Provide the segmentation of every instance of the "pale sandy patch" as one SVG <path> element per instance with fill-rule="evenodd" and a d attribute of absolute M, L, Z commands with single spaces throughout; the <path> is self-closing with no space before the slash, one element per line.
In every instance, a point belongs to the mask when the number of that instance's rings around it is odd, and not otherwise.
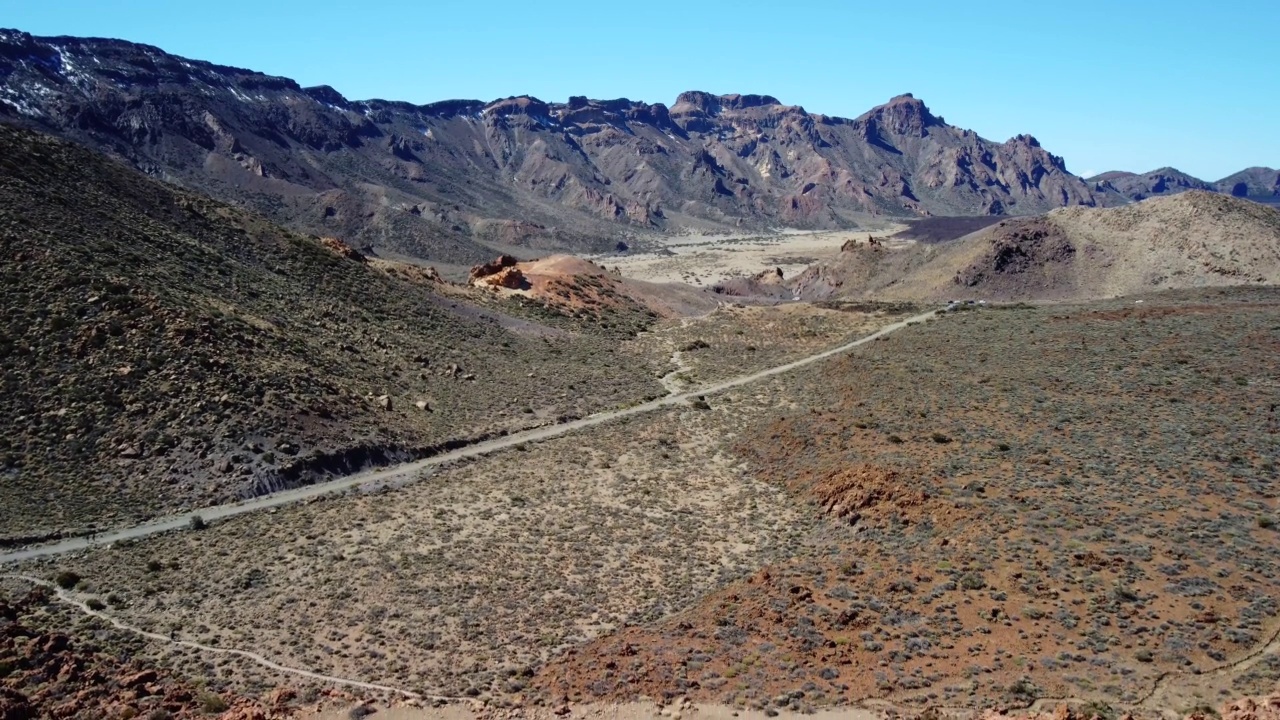
<path fill-rule="evenodd" d="M 664 240 L 661 249 L 624 255 L 597 256 L 590 259 L 611 268 L 617 267 L 624 277 L 655 282 L 684 282 L 699 286 L 710 286 L 728 278 L 754 275 L 764 270 L 780 268 L 788 278 L 814 262 L 834 258 L 846 242 L 855 239 L 864 242 L 871 236 L 884 237 L 897 232 L 906 226 L 893 225 L 868 231 L 829 231 L 806 233 L 788 233 L 750 237 L 703 235 L 680 236 Z"/>

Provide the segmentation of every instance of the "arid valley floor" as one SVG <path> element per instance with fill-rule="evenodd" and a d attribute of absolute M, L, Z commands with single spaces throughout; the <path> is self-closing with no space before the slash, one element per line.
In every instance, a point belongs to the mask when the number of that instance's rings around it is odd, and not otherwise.
<path fill-rule="evenodd" d="M 628 100 L 350 101 L 335 91 L 109 39 L 43 38 L 0 29 L 0 720 L 252 720 L 389 718 L 444 720 L 729 720 L 819 713 L 840 720 L 1280 720 L 1280 171 L 1254 166 L 1211 184 L 1173 171 L 1080 178 L 1029 134 L 998 143 L 947 123 L 908 93 L 852 118 L 827 117 L 764 95 L 682 93 L 671 107 Z"/>
<path fill-rule="evenodd" d="M 73 585 L 67 594 L 126 624 L 177 641 L 253 652 L 279 665 L 405 691 L 340 688 L 236 657 L 136 637 L 59 602 L 37 601 L 19 617 L 36 632 L 59 633 L 207 682 L 205 692 L 250 698 L 290 686 L 300 706 L 463 698 L 490 708 L 591 707 L 643 698 L 795 712 L 843 706 L 916 712 L 1027 706 L 1059 699 L 1148 716 L 1182 714 L 1235 696 L 1270 692 L 1280 677 L 1276 473 L 1280 293 L 1262 289 L 1187 291 L 1083 304 L 976 306 L 917 323 L 836 358 L 674 407 L 446 466 L 414 482 L 360 490 L 5 570 Z M 665 321 L 634 340 L 636 353 L 676 360 L 683 390 L 836 346 L 914 310 L 833 305 L 719 309 L 697 320 Z M 6 579 L 7 596 L 21 599 L 31 585 Z"/>

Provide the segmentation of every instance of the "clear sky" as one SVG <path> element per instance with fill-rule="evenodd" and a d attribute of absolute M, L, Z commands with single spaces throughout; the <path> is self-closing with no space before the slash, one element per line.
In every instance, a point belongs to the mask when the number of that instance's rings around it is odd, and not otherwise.
<path fill-rule="evenodd" d="M 1211 181 L 1250 165 L 1280 165 L 1280 0 L 1114 0 L 1099 2 L 876 0 L 748 0 L 722 1 L 440 0 L 361 2 L 326 0 L 225 0 L 197 3 L 180 0 L 0 0 L 0 24 L 41 35 L 63 34 L 114 37 L 157 45 L 171 53 L 288 76 L 305 85 L 330 84 L 351 99 L 386 98 L 420 103 L 451 98 L 491 99 L 525 93 L 556 102 L 574 95 L 671 103 L 683 89 L 770 94 L 814 112 L 853 117 L 899 93 L 912 92 L 948 121 L 997 141 L 1030 132 L 1081 176 L 1114 168 L 1144 172 L 1167 164 Z"/>

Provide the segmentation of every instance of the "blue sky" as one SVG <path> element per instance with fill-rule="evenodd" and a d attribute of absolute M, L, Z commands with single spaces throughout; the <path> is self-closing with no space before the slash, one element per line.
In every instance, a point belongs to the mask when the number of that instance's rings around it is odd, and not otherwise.
<path fill-rule="evenodd" d="M 435 0 L 353 3 L 328 0 L 222 0 L 212 3 L 112 0 L 2 0 L 0 24 L 43 35 L 62 34 L 114 37 L 153 44 L 177 54 L 292 77 L 304 85 L 330 84 L 352 100 L 378 97 L 419 103 L 450 98 L 491 99 L 524 93 L 559 102 L 573 94 L 671 103 L 681 90 L 766 93 L 815 112 L 853 117 L 896 94 L 912 92 L 948 121 L 998 141 L 1030 132 L 1078 174 L 1115 169 L 1145 171 L 1168 164 L 1210 181 L 1250 165 L 1280 166 L 1280 4 L 1277 0 L 1060 2 L 978 2 L 793 0 L 717 2 L 533 0 Z"/>

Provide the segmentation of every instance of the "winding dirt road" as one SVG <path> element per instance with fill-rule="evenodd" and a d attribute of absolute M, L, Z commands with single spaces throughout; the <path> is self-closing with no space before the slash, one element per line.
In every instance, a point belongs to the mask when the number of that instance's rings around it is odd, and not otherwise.
<path fill-rule="evenodd" d="M 371 470 L 334 481 L 300 488 L 241 502 L 204 509 L 98 535 L 94 539 L 81 538 L 0 554 L 0 564 L 58 555 L 102 545 L 187 527 L 194 514 L 213 521 L 347 490 L 368 483 L 407 482 L 422 479 L 431 468 L 456 460 L 485 455 L 522 444 L 544 440 L 615 420 L 683 403 L 692 398 L 719 393 L 824 360 L 878 339 L 907 326 L 931 318 L 936 312 L 928 312 L 887 325 L 873 334 L 793 362 L 688 391 L 676 393 L 640 405 L 599 413 L 579 420 L 538 428 L 475 444 L 437 456 L 384 469 Z M 157 642 L 177 645 L 211 653 L 236 656 L 279 672 L 338 685 L 376 691 L 418 700 L 458 701 L 466 698 L 430 695 L 391 686 L 326 675 L 299 668 L 282 665 L 252 651 L 204 645 L 143 630 L 90 607 L 86 601 L 48 581 L 23 574 L 0 574 L 0 579 L 21 581 L 53 590 L 58 600 L 117 628 Z M 1245 671 L 1269 654 L 1280 652 L 1280 624 L 1269 633 L 1269 639 L 1238 659 L 1212 669 L 1199 678 L 1183 672 L 1167 672 L 1156 678 L 1150 691 L 1136 703 L 1121 708 L 1154 712 L 1172 720 L 1182 715 L 1173 709 L 1176 686 L 1182 684 L 1199 687 L 1207 680 Z M 872 712 L 901 711 L 900 698 L 863 698 L 852 710 L 860 720 Z M 1082 705 L 1092 697 L 1038 697 L 1025 707 L 1024 713 L 1047 713 L 1059 704 Z M 961 713 L 965 708 L 938 708 Z"/>
<path fill-rule="evenodd" d="M 541 441 L 612 421 L 684 403 L 693 398 L 715 394 L 804 367 L 851 350 L 908 326 L 932 318 L 937 311 L 929 311 L 885 326 L 872 334 L 796 361 L 632 406 L 603 412 L 568 422 L 537 428 L 474 444 L 435 456 L 386 468 L 378 468 L 331 481 L 163 518 L 135 526 L 102 532 L 92 537 L 79 537 L 0 554 L 0 565 L 60 555 L 126 540 L 131 540 L 188 527 L 194 516 L 213 521 L 302 501 L 351 489 L 372 482 L 391 484 L 419 479 L 432 468 L 458 460 L 482 456 L 522 444 Z"/>
<path fill-rule="evenodd" d="M 25 582 L 52 590 L 59 601 L 74 607 L 83 613 L 99 619 L 117 628 L 160 643 L 176 645 L 214 654 L 229 655 L 244 658 L 264 667 L 283 673 L 343 686 L 389 693 L 416 699 L 455 701 L 467 699 L 445 696 L 425 695 L 405 689 L 357 680 L 326 675 L 279 664 L 251 651 L 211 646 L 189 641 L 176 639 L 136 627 L 90 607 L 86 602 L 50 582 L 37 578 L 19 574 L 0 574 L 0 579 L 16 580 Z"/>
<path fill-rule="evenodd" d="M 277 663 L 255 652 L 233 648 L 218 647 L 169 637 L 139 628 L 92 608 L 78 596 L 46 580 L 21 574 L 0 574 L 0 580 L 18 580 L 54 591 L 57 600 L 120 629 L 154 641 L 186 647 L 210 653 L 241 657 L 262 666 L 282 673 L 342 686 L 378 691 L 413 699 L 452 702 L 466 701 L 470 698 L 420 693 L 402 688 L 323 674 Z M 1156 679 L 1150 691 L 1136 703 L 1118 706 L 1125 711 L 1147 710 L 1170 720 L 1178 720 L 1184 714 L 1173 708 L 1186 706 L 1186 702 L 1176 703 L 1167 695 L 1170 687 L 1178 683 L 1188 683 L 1195 687 L 1204 686 L 1205 677 L 1183 672 L 1165 672 Z M 854 702 L 852 706 L 830 713 L 830 717 L 847 717 L 862 720 L 881 716 L 872 712 L 906 714 L 913 710 L 909 694 L 898 698 L 867 697 Z M 1226 663 L 1208 672 L 1208 676 L 1228 676 L 1248 669 L 1269 654 L 1280 652 L 1280 625 L 1272 631 L 1269 640 L 1240 659 Z M 1098 698 L 1049 696 L 1036 698 L 1020 712 L 1030 715 L 1051 713 L 1058 705 L 1082 706 Z M 973 710 L 965 707 L 934 706 L 935 710 L 960 716 Z"/>

